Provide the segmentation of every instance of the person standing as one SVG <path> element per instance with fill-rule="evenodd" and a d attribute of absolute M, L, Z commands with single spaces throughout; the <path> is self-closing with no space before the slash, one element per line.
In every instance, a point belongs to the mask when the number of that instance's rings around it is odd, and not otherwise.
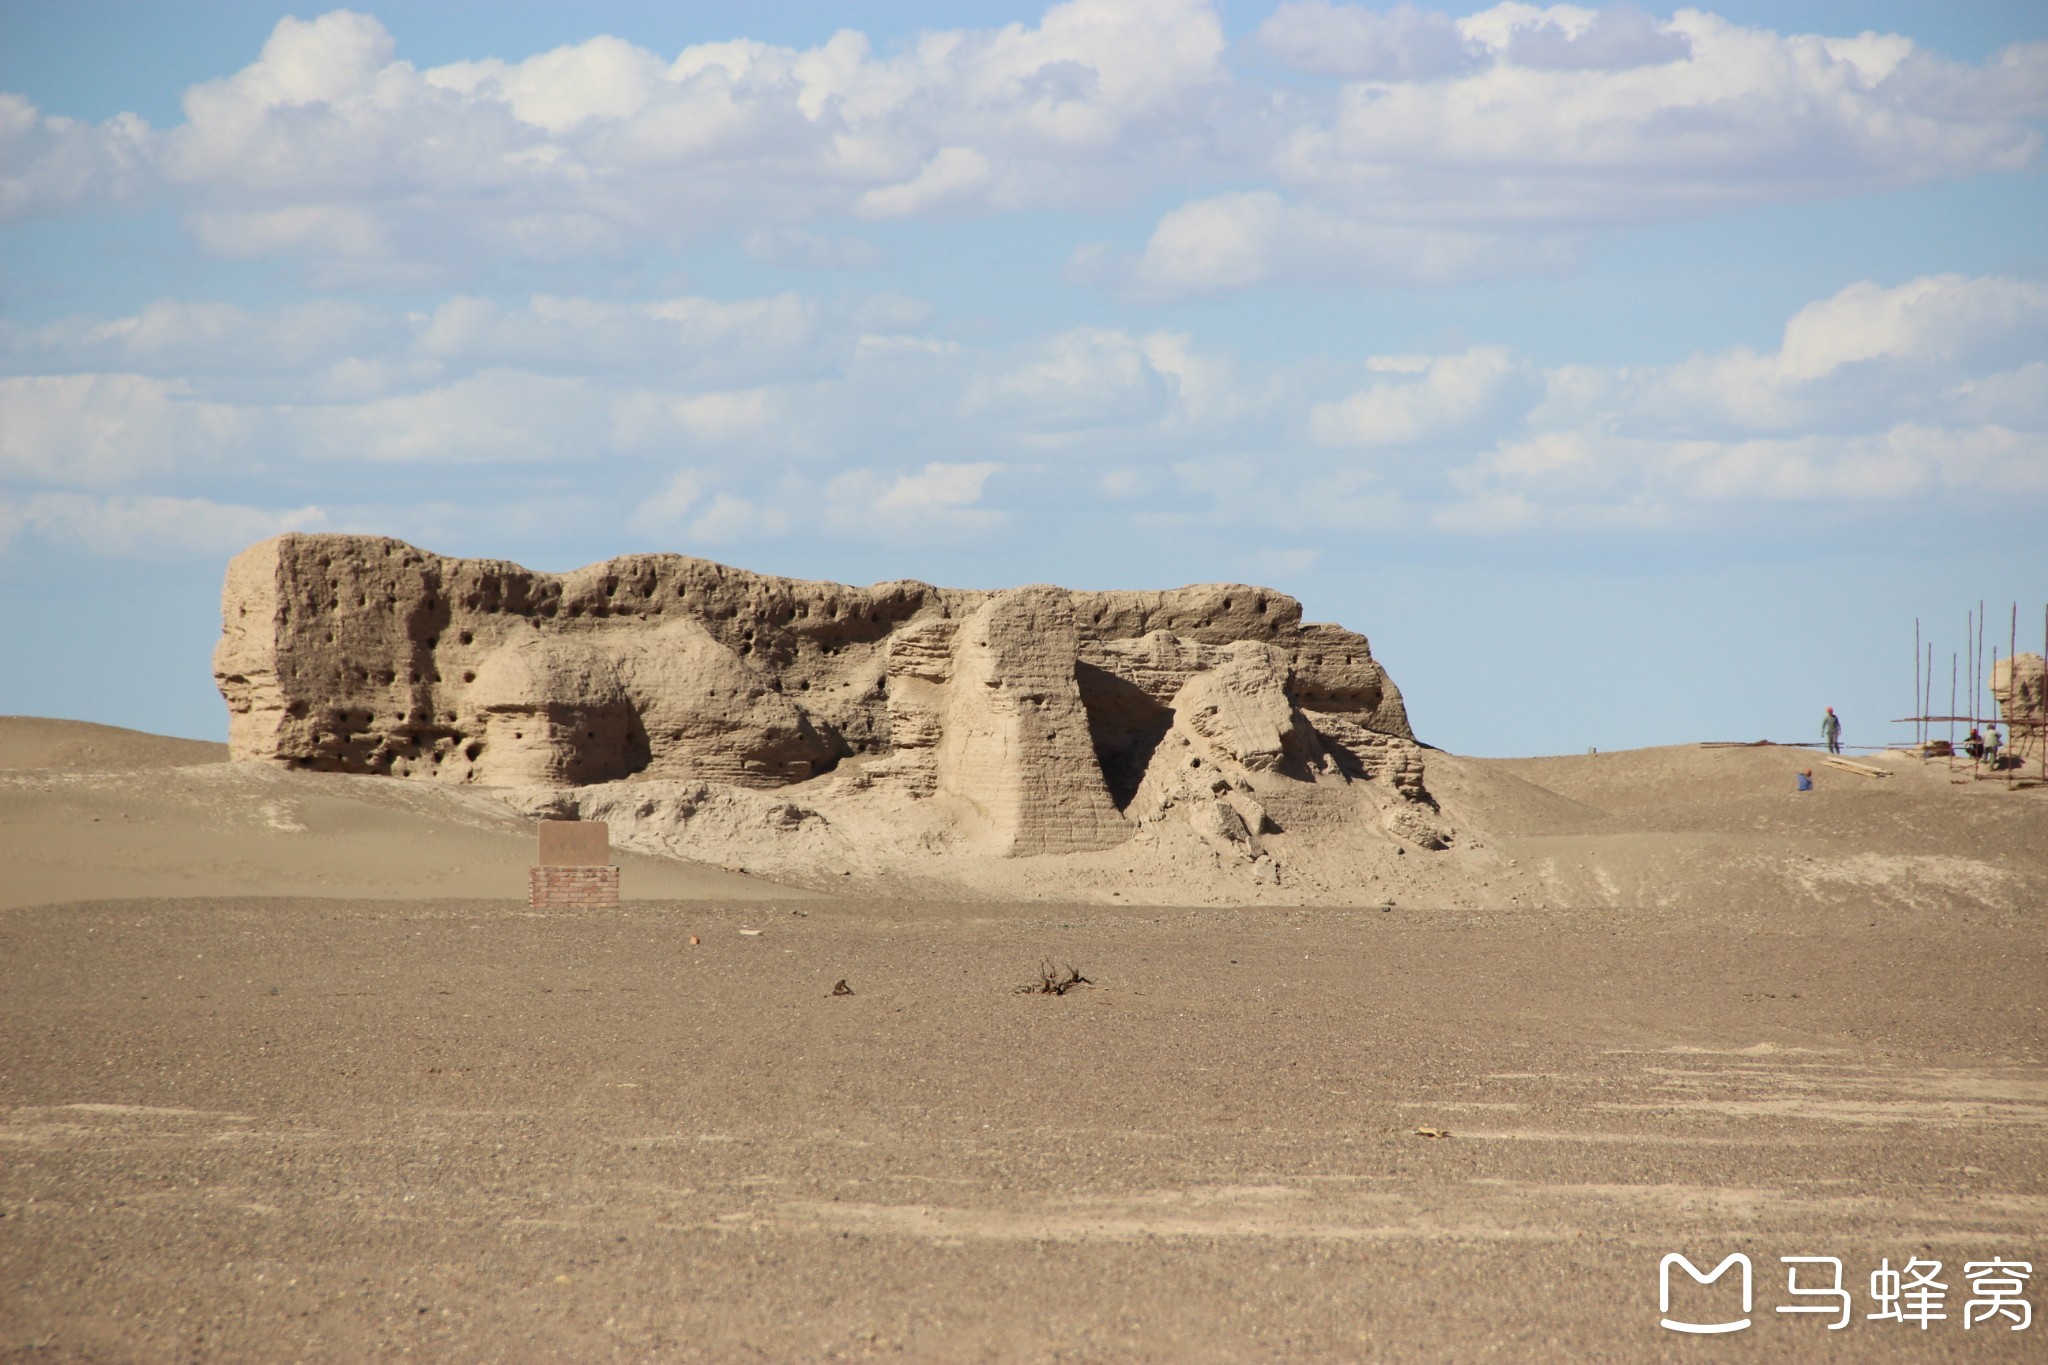
<path fill-rule="evenodd" d="M 2000 752 L 2001 740 L 1997 726 L 1994 722 L 1990 727 L 1984 741 L 1985 757 L 1990 768 L 1994 771 L 2000 770 L 2001 766 Z"/>
<path fill-rule="evenodd" d="M 1822 726 L 1822 735 L 1831 754 L 1841 754 L 1840 740 L 1841 722 L 1830 705 L 1826 710 Z"/>

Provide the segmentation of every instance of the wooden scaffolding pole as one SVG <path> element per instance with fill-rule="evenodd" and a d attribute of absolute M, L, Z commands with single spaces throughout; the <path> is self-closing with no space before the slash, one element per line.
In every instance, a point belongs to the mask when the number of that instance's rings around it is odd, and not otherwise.
<path fill-rule="evenodd" d="M 2017 601 L 2012 604 L 2009 631 L 2008 666 L 2008 699 L 2016 704 L 2019 678 L 2016 658 L 2017 620 Z M 2021 761 L 2017 751 L 2014 732 L 2008 715 L 2006 742 L 2009 752 L 2001 761 L 2006 767 L 2008 788 L 2013 785 L 2017 768 Z"/>

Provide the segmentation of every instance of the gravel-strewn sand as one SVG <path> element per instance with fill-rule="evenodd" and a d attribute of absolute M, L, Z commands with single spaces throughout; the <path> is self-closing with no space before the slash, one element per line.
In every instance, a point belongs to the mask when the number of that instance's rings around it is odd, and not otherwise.
<path fill-rule="evenodd" d="M 583 917 L 529 913 L 520 894 L 528 841 L 499 811 L 410 785 L 198 765 L 124 768 L 118 732 L 95 731 L 86 759 L 57 722 L 0 721 L 0 1100 L 0 1357 L 30 1359 L 1154 1359 L 2035 1359 L 2043 1333 L 1962 1328 L 1963 1260 L 2032 1260 L 2037 1320 L 2048 1274 L 2047 802 L 1905 764 L 1889 779 L 1829 778 L 1807 803 L 1785 792 L 1785 753 L 1678 750 L 1499 763 L 1431 756 L 1432 789 L 1493 851 L 1486 865 L 1439 860 L 1380 908 L 1088 906 L 780 895 L 757 877 L 631 860 L 623 911 Z M 1709 1344 L 1658 1328 L 1657 1259 L 1679 1250 L 1705 1265 L 1739 1249 L 1757 1260 L 1755 1326 Z M 1917 1255 L 1948 1262 L 1950 1318 L 1926 1331 L 1864 1320 L 1870 1270 Z M 1859 1316 L 1846 1332 L 1786 1315 L 1782 1255 L 1842 1256 Z M 1064 998 L 1014 994 L 1048 956 L 1094 979 Z"/>

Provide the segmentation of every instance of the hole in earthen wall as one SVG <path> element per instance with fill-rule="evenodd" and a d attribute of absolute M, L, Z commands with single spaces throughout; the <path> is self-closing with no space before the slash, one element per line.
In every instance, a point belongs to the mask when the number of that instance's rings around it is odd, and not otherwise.
<path fill-rule="evenodd" d="M 1158 746 L 1174 723 L 1172 709 L 1158 702 L 1129 680 L 1090 664 L 1076 662 L 1075 677 L 1087 716 L 1091 743 L 1112 799 L 1120 810 L 1130 805 Z"/>

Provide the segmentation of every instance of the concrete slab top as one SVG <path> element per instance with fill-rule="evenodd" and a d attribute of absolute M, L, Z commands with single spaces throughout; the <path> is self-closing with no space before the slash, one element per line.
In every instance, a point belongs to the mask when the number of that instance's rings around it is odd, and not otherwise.
<path fill-rule="evenodd" d="M 543 866 L 604 866 L 610 863 L 608 824 L 601 821 L 578 821 L 544 820 L 538 824 L 538 863 Z"/>

